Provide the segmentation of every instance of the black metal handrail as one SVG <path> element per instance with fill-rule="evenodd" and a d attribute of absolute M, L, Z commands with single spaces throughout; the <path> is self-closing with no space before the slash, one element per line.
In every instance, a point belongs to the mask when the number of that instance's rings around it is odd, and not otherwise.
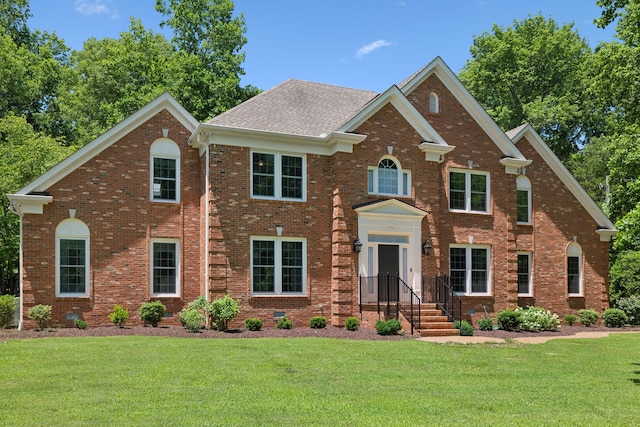
<path fill-rule="evenodd" d="M 436 275 L 434 281 L 435 285 L 435 302 L 443 312 L 443 313 L 447 315 L 451 321 L 461 320 L 462 316 L 462 299 L 451 289 L 449 276 L 445 275 Z"/>

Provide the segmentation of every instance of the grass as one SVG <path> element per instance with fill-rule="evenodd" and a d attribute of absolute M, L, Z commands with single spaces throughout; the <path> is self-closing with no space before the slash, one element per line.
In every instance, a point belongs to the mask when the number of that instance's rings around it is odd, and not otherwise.
<path fill-rule="evenodd" d="M 143 425 L 156 426 L 253 426 L 482 425 L 592 425 L 605 426 L 636 425 L 640 412 L 640 344 L 639 334 L 616 334 L 608 338 L 554 340 L 542 345 L 443 345 L 414 341 L 353 341 L 316 338 L 260 339 L 215 339 L 144 337 L 47 338 L 30 340 L 10 340 L 0 344 L 0 375 L 3 394 L 0 426 L 28 426 Z"/>

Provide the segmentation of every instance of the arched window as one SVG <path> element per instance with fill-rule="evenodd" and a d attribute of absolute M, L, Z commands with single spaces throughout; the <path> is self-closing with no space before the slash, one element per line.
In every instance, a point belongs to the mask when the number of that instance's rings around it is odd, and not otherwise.
<path fill-rule="evenodd" d="M 397 160 L 391 156 L 385 156 L 379 162 L 377 166 L 368 168 L 368 192 L 371 194 L 379 194 L 401 196 L 409 196 L 411 183 L 410 180 L 410 171 L 403 170 Z"/>
<path fill-rule="evenodd" d="M 151 200 L 156 201 L 161 201 L 178 202 L 180 199 L 180 150 L 177 144 L 171 140 L 166 138 L 157 139 L 150 147 L 151 155 Z"/>
<path fill-rule="evenodd" d="M 61 297 L 81 297 L 89 295 L 89 230 L 85 223 L 77 219 L 70 218 L 60 222 L 56 228 L 56 296 Z"/>
<path fill-rule="evenodd" d="M 526 176 L 521 175 L 516 178 L 517 190 L 517 212 L 516 221 L 520 223 L 531 223 L 531 182 Z"/>
<path fill-rule="evenodd" d="M 439 99 L 438 95 L 434 92 L 431 92 L 429 96 L 429 112 L 432 113 L 439 113 Z"/>
<path fill-rule="evenodd" d="M 567 274 L 568 294 L 571 296 L 577 296 L 582 295 L 582 250 L 579 244 L 572 242 L 567 246 Z"/>

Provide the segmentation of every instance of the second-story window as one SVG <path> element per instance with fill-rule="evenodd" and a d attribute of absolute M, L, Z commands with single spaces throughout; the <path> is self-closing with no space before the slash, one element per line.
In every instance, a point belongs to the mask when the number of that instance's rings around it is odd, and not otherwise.
<path fill-rule="evenodd" d="M 268 153 L 252 152 L 251 172 L 252 176 L 252 197 L 257 198 L 265 198 L 299 200 L 304 200 L 305 190 L 305 157 L 301 156 L 281 154 L 279 153 Z"/>
<path fill-rule="evenodd" d="M 368 190 L 369 194 L 377 194 L 399 196 L 410 196 L 410 171 L 402 170 L 399 163 L 392 158 L 388 157 L 382 159 L 379 163 L 377 167 L 369 167 L 368 172 Z"/>
<path fill-rule="evenodd" d="M 450 171 L 449 178 L 449 196 L 450 210 L 457 211 L 485 213 L 489 211 L 489 174 L 484 172 L 468 171 Z"/>

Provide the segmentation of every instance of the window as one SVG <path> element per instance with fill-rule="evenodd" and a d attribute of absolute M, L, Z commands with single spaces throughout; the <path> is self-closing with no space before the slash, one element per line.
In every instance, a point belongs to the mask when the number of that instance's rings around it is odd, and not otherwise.
<path fill-rule="evenodd" d="M 304 239 L 288 238 L 252 238 L 251 245 L 252 273 L 252 294 L 257 295 L 303 295 L 306 291 L 306 243 Z"/>
<path fill-rule="evenodd" d="M 284 199 L 303 200 L 306 192 L 305 185 L 305 157 L 268 153 L 264 153 L 252 152 L 252 196 L 258 198 L 267 198 Z"/>
<path fill-rule="evenodd" d="M 157 296 L 167 296 L 172 297 L 179 296 L 179 241 L 172 239 L 153 239 L 152 244 L 152 295 Z"/>
<path fill-rule="evenodd" d="M 531 289 L 531 253 L 522 253 L 517 255 L 517 262 L 518 268 L 517 272 L 518 294 L 524 296 L 529 296 L 532 294 Z"/>
<path fill-rule="evenodd" d="M 411 183 L 410 178 L 410 171 L 402 170 L 397 161 L 390 157 L 385 157 L 379 163 L 377 167 L 368 167 L 368 190 L 369 194 L 379 194 L 399 196 L 409 196 Z"/>
<path fill-rule="evenodd" d="M 582 251 L 580 246 L 576 243 L 570 243 L 567 249 L 567 276 L 568 294 L 571 295 L 577 296 L 582 294 L 582 279 L 581 275 L 582 265 Z"/>
<path fill-rule="evenodd" d="M 489 294 L 489 248 L 477 246 L 452 246 L 450 249 L 450 283 L 454 292 L 466 295 L 475 295 L 473 294 L 485 295 Z"/>
<path fill-rule="evenodd" d="M 439 113 L 439 98 L 437 94 L 433 92 L 429 94 L 429 112 L 432 113 Z"/>
<path fill-rule="evenodd" d="M 483 172 L 457 171 L 451 171 L 449 175 L 449 186 L 450 210 L 470 212 L 488 212 L 489 189 L 488 174 Z"/>
<path fill-rule="evenodd" d="M 152 167 L 151 180 L 151 200 L 156 201 L 162 201 L 175 202 L 179 201 L 180 152 L 179 147 L 171 140 L 163 138 L 155 141 L 151 146 L 151 163 Z"/>
<path fill-rule="evenodd" d="M 531 222 L 531 184 L 529 180 L 526 176 L 521 175 L 516 179 L 517 187 L 517 214 L 516 221 L 520 223 L 527 223 L 527 224 Z"/>
<path fill-rule="evenodd" d="M 56 295 L 59 297 L 79 297 L 88 296 L 89 284 L 89 229 L 82 221 L 70 218 L 63 221 L 56 227 Z"/>

